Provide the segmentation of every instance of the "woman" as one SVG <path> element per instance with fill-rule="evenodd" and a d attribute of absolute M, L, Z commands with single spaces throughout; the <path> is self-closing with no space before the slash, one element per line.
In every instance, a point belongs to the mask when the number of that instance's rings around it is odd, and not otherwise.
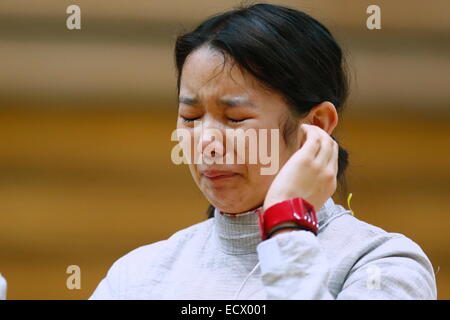
<path fill-rule="evenodd" d="M 204 22 L 193 31 L 177 38 L 175 53 L 178 76 L 179 108 L 177 128 L 192 133 L 192 148 L 197 148 L 206 159 L 217 160 L 240 151 L 226 147 L 229 140 L 214 139 L 202 131 L 195 130 L 194 122 L 199 121 L 204 129 L 227 130 L 269 129 L 281 131 L 278 147 L 279 170 L 274 174 L 261 174 L 262 163 L 189 162 L 189 167 L 195 182 L 210 203 L 210 219 L 178 232 L 166 240 L 138 248 L 116 261 L 90 299 L 405 299 L 436 299 L 436 286 L 432 264 L 419 246 L 403 235 L 386 231 L 357 219 L 331 198 L 337 187 L 337 180 L 342 186 L 348 155 L 332 136 L 348 93 L 348 88 L 341 49 L 327 29 L 317 21 L 304 13 L 289 8 L 266 4 L 257 4 L 217 15 Z"/>

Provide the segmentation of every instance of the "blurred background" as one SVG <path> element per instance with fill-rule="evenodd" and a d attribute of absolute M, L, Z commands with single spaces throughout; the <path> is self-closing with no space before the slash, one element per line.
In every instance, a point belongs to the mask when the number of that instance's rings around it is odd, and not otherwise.
<path fill-rule="evenodd" d="M 169 141 L 177 116 L 175 69 L 173 62 L 174 37 L 215 13 L 230 9 L 241 2 L 225 0 L 173 0 L 169 1 L 125 0 L 68 1 L 52 0 L 1 0 L 0 5 L 0 271 L 8 282 L 8 299 L 87 299 L 115 260 L 136 247 L 164 239 L 179 230 L 206 219 L 207 203 L 192 180 L 187 167 L 173 165 L 169 154 L 175 142 Z M 450 4 L 449 0 L 355 1 L 270 1 L 305 11 L 326 25 L 347 53 L 352 75 L 352 92 L 344 114 L 340 118 L 336 137 L 350 153 L 350 165 L 347 173 L 348 189 L 353 195 L 351 206 L 358 218 L 390 232 L 403 233 L 418 243 L 432 261 L 436 274 L 439 299 L 450 299 L 450 217 L 447 211 L 450 206 L 450 59 Z M 67 290 L 66 267 L 77 264 L 81 270 L 81 290 Z M 66 9 L 71 3 L 81 7 L 81 30 L 68 30 Z M 377 4 L 381 9 L 381 30 L 367 30 L 367 6 Z M 346 198 L 338 199 L 338 203 L 347 208 Z"/>

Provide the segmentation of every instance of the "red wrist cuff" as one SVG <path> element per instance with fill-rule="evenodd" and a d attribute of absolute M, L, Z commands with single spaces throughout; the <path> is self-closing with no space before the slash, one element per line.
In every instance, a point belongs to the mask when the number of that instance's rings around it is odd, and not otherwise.
<path fill-rule="evenodd" d="M 295 224 L 304 228 L 316 234 L 318 230 L 318 224 L 315 211 L 313 206 L 305 200 L 297 197 L 274 204 L 259 215 L 260 232 L 262 240 L 266 240 L 271 229 L 277 225 L 288 222 L 295 222 Z"/>

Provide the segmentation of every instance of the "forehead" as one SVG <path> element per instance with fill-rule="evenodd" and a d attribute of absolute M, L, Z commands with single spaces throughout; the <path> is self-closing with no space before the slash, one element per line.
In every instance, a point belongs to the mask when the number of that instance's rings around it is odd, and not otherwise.
<path fill-rule="evenodd" d="M 251 95 L 260 93 L 263 89 L 260 83 L 250 74 L 238 66 L 230 56 L 224 57 L 224 55 L 218 51 L 207 47 L 201 47 L 190 54 L 187 58 L 184 64 L 180 83 L 180 94 L 198 95 L 205 94 L 211 95 L 231 93 Z"/>

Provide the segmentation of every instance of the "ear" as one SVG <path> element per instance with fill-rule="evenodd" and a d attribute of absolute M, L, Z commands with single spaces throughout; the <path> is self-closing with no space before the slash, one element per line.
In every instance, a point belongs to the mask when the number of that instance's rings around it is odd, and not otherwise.
<path fill-rule="evenodd" d="M 301 119 L 299 124 L 298 131 L 298 137 L 297 139 L 299 143 L 298 148 L 302 146 L 306 140 L 306 137 L 300 129 L 300 124 L 304 123 L 318 126 L 326 132 L 331 136 L 332 132 L 336 127 L 338 123 L 338 116 L 337 111 L 334 105 L 330 102 L 324 101 L 311 109 L 307 116 Z"/>
<path fill-rule="evenodd" d="M 314 106 L 306 117 L 304 122 L 309 124 L 318 126 L 325 131 L 330 135 L 331 135 L 333 131 L 336 127 L 338 123 L 338 115 L 335 106 L 331 102 L 325 101 L 318 105 Z"/>

